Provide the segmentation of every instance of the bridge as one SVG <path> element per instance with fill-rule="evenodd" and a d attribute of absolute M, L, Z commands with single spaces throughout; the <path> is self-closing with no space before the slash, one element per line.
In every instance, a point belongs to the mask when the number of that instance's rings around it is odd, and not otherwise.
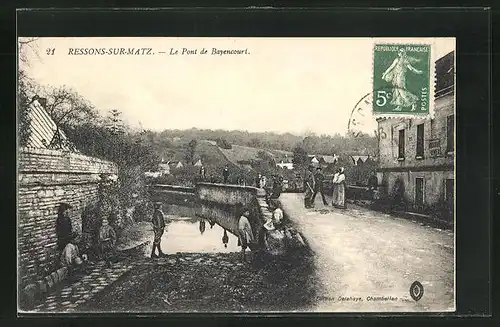
<path fill-rule="evenodd" d="M 265 222 L 273 216 L 266 201 L 266 191 L 255 187 L 212 183 L 199 183 L 194 187 L 187 187 L 159 184 L 152 185 L 150 191 L 151 199 L 156 202 L 160 202 L 190 207 L 194 207 L 196 216 L 201 219 L 205 219 L 212 223 L 216 223 L 227 231 L 237 236 L 238 234 L 238 222 L 239 218 L 236 207 L 239 204 L 249 209 L 250 213 L 249 221 L 255 238 L 258 242 L 250 250 L 264 251 L 272 255 L 281 255 L 285 253 L 287 248 L 283 235 L 275 231 L 267 231 L 262 228 Z M 285 233 L 285 236 L 294 237 L 289 233 Z"/>

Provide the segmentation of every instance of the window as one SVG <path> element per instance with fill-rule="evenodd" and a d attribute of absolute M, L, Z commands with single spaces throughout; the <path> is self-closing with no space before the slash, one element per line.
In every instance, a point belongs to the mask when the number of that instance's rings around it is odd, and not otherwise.
<path fill-rule="evenodd" d="M 447 117 L 447 152 L 453 152 L 454 150 L 454 115 L 451 115 Z"/>
<path fill-rule="evenodd" d="M 399 130 L 398 147 L 398 159 L 404 159 L 405 157 L 405 130 L 403 129 L 401 130 Z"/>
<path fill-rule="evenodd" d="M 415 183 L 415 204 L 418 206 L 422 206 L 424 202 L 424 179 L 422 178 L 416 178 Z"/>
<path fill-rule="evenodd" d="M 421 124 L 417 126 L 417 139 L 416 154 L 416 158 L 418 159 L 422 159 L 424 155 L 424 124 Z"/>

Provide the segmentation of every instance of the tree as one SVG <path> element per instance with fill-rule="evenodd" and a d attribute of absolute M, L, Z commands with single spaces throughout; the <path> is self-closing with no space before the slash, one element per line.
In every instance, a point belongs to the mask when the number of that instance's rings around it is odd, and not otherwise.
<path fill-rule="evenodd" d="M 187 145 L 187 147 L 185 157 L 186 162 L 191 163 L 193 163 L 194 158 L 197 144 L 197 140 L 196 139 L 192 139 Z"/>
<path fill-rule="evenodd" d="M 124 134 L 125 130 L 122 118 L 121 119 L 122 114 L 119 110 L 115 109 L 113 109 L 109 111 L 108 122 L 108 127 L 112 134 L 115 135 L 119 135 Z"/>
<path fill-rule="evenodd" d="M 308 157 L 307 153 L 302 146 L 298 145 L 293 149 L 293 157 L 292 161 L 294 165 L 298 168 L 307 166 L 308 161 Z"/>

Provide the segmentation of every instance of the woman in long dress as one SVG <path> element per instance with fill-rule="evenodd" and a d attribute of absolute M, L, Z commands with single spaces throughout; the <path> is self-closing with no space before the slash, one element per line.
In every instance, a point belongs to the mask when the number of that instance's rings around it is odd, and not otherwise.
<path fill-rule="evenodd" d="M 417 74 L 422 74 L 422 71 L 413 67 L 412 64 L 418 62 L 419 59 L 409 56 L 403 48 L 401 48 L 398 53 L 398 57 L 393 62 L 389 68 L 382 74 L 382 79 L 392 84 L 393 86 L 391 104 L 396 106 L 395 111 L 401 111 L 402 107 L 411 107 L 413 112 L 416 108 L 416 104 L 418 97 L 414 94 L 408 91 L 406 87 L 406 72 L 409 70 Z"/>
<path fill-rule="evenodd" d="M 332 182 L 333 189 L 332 200 L 332 205 L 335 206 L 336 206 L 338 198 L 338 184 L 337 182 L 340 170 L 338 169 L 334 175 Z"/>
<path fill-rule="evenodd" d="M 345 168 L 341 167 L 336 181 L 338 186 L 337 197 L 336 206 L 339 208 L 345 209 L 346 208 L 345 201 L 345 178 L 344 169 Z"/>

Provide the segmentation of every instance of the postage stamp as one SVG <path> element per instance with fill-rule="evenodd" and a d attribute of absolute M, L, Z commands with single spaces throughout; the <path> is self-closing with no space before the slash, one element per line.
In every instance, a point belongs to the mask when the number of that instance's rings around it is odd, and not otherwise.
<path fill-rule="evenodd" d="M 427 116 L 432 113 L 432 99 L 431 95 L 433 87 L 434 75 L 431 62 L 432 48 L 430 44 L 384 44 L 376 43 L 374 47 L 373 58 L 373 113 L 377 115 L 386 115 L 397 116 L 404 115 Z"/>

